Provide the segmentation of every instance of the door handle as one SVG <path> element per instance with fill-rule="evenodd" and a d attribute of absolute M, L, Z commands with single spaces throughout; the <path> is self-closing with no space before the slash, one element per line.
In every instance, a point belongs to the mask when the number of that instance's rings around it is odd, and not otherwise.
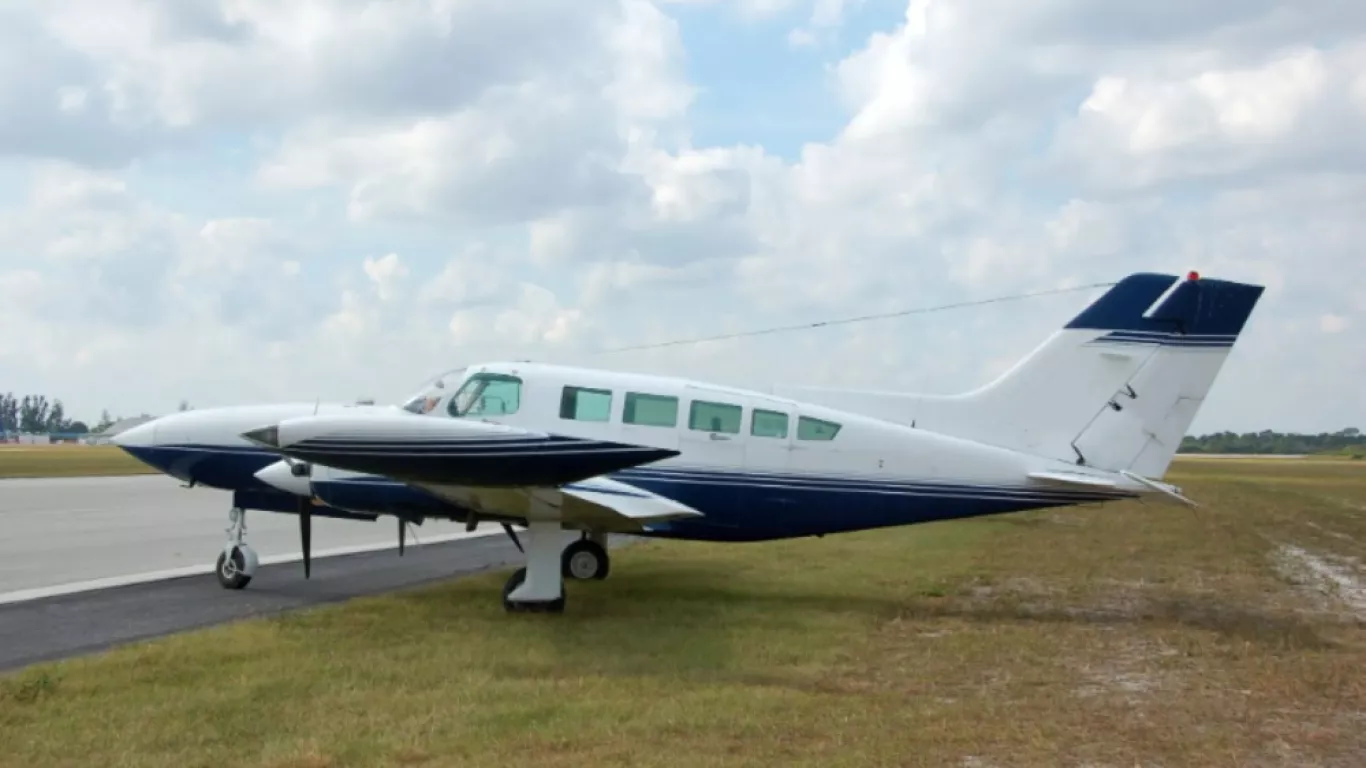
<path fill-rule="evenodd" d="M 714 433 L 709 433 L 709 439 L 714 440 L 727 440 L 731 439 L 727 436 Z"/>

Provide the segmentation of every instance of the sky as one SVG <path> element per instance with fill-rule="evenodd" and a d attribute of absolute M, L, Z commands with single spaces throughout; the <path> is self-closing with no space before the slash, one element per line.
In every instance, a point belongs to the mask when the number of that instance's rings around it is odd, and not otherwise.
<path fill-rule="evenodd" d="M 0 0 L 0 390 L 59 398 L 76 418 L 168 412 L 187 399 L 194 407 L 311 399 L 400 401 L 437 373 L 484 360 L 529 359 L 687 376 L 742 386 L 789 384 L 943 393 L 971 390 L 1002 373 L 1099 294 L 1099 289 L 793 333 L 613 354 L 608 349 L 1115 281 L 1134 271 L 1188 272 L 1262 284 L 1267 290 L 1191 431 L 1329 431 L 1366 424 L 1366 110 L 1366 4 L 1326 0 L 1159 0 L 1129 4 L 1076 0 L 657 0 L 412 0 L 406 3 L 353 0 Z"/>

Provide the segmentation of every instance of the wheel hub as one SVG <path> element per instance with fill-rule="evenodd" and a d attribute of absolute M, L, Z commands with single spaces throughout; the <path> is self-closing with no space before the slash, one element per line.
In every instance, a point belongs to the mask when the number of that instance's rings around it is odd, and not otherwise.
<path fill-rule="evenodd" d="M 572 574 L 579 579 L 589 579 L 597 572 L 598 568 L 597 558 L 592 552 L 581 551 L 573 554 L 570 560 L 570 569 Z"/>

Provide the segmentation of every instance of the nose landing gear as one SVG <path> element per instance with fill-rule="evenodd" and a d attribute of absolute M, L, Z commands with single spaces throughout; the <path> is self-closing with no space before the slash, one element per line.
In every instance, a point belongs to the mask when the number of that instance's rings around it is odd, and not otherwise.
<path fill-rule="evenodd" d="M 226 589 L 241 590 L 249 584 L 259 564 L 259 560 L 255 550 L 245 543 L 246 525 L 246 510 L 234 506 L 229 513 L 230 526 L 226 530 L 228 541 L 223 551 L 219 554 L 216 564 L 216 574 L 219 585 Z"/>

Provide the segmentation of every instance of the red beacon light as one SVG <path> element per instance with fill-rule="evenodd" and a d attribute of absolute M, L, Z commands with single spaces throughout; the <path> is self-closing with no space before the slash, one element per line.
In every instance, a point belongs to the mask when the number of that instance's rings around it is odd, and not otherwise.
<path fill-rule="evenodd" d="M 1193 270 L 1188 273 L 1187 278 L 1190 281 L 1198 281 L 1200 278 L 1199 272 Z"/>

